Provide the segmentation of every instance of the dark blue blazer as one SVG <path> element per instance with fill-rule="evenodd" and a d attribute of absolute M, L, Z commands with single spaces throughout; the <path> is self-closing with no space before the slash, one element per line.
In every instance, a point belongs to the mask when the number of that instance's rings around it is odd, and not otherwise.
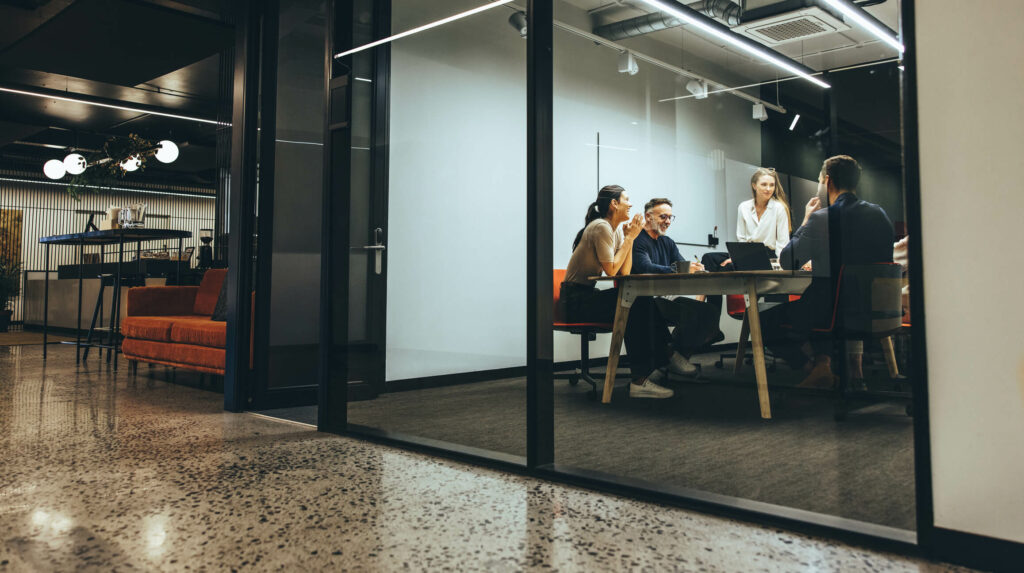
<path fill-rule="evenodd" d="M 864 264 L 892 262 L 894 230 L 891 220 L 880 206 L 861 200 L 851 191 L 839 196 L 833 204 L 812 214 L 808 221 L 793 233 L 789 242 L 780 253 L 780 264 L 787 269 L 798 269 L 808 261 L 812 261 L 812 283 L 801 297 L 812 315 L 811 326 L 824 326 L 829 322 L 834 301 L 835 288 L 842 265 Z"/>

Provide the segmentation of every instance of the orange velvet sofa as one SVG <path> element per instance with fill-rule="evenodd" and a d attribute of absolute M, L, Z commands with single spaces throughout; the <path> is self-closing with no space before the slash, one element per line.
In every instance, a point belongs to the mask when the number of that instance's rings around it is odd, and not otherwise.
<path fill-rule="evenodd" d="M 199 286 L 176 286 L 136 287 L 128 290 L 126 316 L 122 322 L 122 354 L 128 360 L 167 365 L 207 373 L 223 375 L 225 370 L 226 322 L 210 320 L 228 269 L 209 269 L 205 274 Z"/>

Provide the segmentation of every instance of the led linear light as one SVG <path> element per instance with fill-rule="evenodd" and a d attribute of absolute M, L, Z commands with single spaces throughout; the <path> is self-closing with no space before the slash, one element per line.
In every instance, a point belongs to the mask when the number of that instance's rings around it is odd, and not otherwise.
<path fill-rule="evenodd" d="M 689 11 L 681 10 L 679 4 L 673 5 L 660 0 L 640 0 L 658 10 L 690 24 L 703 31 L 744 51 L 823 88 L 831 88 L 829 84 L 816 78 L 804 71 L 763 49 L 741 40 L 736 36 L 710 25 L 700 17 L 695 16 Z"/>
<path fill-rule="evenodd" d="M 477 7 L 467 11 L 450 16 L 386 38 L 379 40 L 336 54 L 333 58 L 339 58 L 368 49 L 400 39 L 426 30 L 452 22 L 511 2 L 514 0 L 497 0 L 497 1 Z"/>
<path fill-rule="evenodd" d="M 4 87 L 0 87 L 0 92 L 5 92 L 15 94 L 89 105 L 106 108 L 153 115 L 171 118 L 217 125 L 223 124 L 219 121 L 144 109 L 110 104 L 49 94 L 9 88 Z M 230 123 L 226 123 L 225 126 L 230 126 Z"/>
<path fill-rule="evenodd" d="M 793 131 L 797 124 L 800 118 L 800 114 L 796 114 L 789 128 L 789 131 Z"/>
<path fill-rule="evenodd" d="M 90 185 L 75 185 L 75 187 L 80 187 L 101 190 L 116 191 L 160 195 L 166 195 L 186 197 L 208 200 L 212 200 L 216 199 L 216 195 L 208 195 L 197 193 L 187 193 L 163 191 L 158 191 L 117 187 Z M 68 187 L 67 183 L 5 177 L 0 177 L 0 181 L 14 182 L 55 186 Z"/>
<path fill-rule="evenodd" d="M 863 28 L 870 32 L 880 39 L 894 48 L 901 54 L 905 51 L 905 47 L 900 41 L 878 25 L 869 18 L 865 17 L 865 12 L 860 8 L 855 7 L 842 0 L 824 0 L 824 3 L 840 12 L 847 18 L 854 21 Z"/>

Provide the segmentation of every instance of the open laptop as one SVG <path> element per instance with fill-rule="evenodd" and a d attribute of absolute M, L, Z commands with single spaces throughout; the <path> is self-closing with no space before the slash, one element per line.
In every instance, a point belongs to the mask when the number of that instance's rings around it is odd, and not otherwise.
<path fill-rule="evenodd" d="M 743 242 L 727 242 L 726 245 L 728 252 L 732 260 L 733 268 L 738 271 L 772 270 L 770 259 L 767 251 L 764 245 L 758 242 L 751 243 Z"/>

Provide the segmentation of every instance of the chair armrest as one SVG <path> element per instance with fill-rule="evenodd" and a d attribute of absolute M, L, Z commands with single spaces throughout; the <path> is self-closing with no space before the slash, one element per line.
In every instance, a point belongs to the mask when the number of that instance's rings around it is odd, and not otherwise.
<path fill-rule="evenodd" d="M 154 287 L 136 287 L 128 289 L 127 304 L 127 316 L 159 316 L 188 315 L 192 314 L 195 300 L 199 287 L 195 286 L 156 286 Z"/>

